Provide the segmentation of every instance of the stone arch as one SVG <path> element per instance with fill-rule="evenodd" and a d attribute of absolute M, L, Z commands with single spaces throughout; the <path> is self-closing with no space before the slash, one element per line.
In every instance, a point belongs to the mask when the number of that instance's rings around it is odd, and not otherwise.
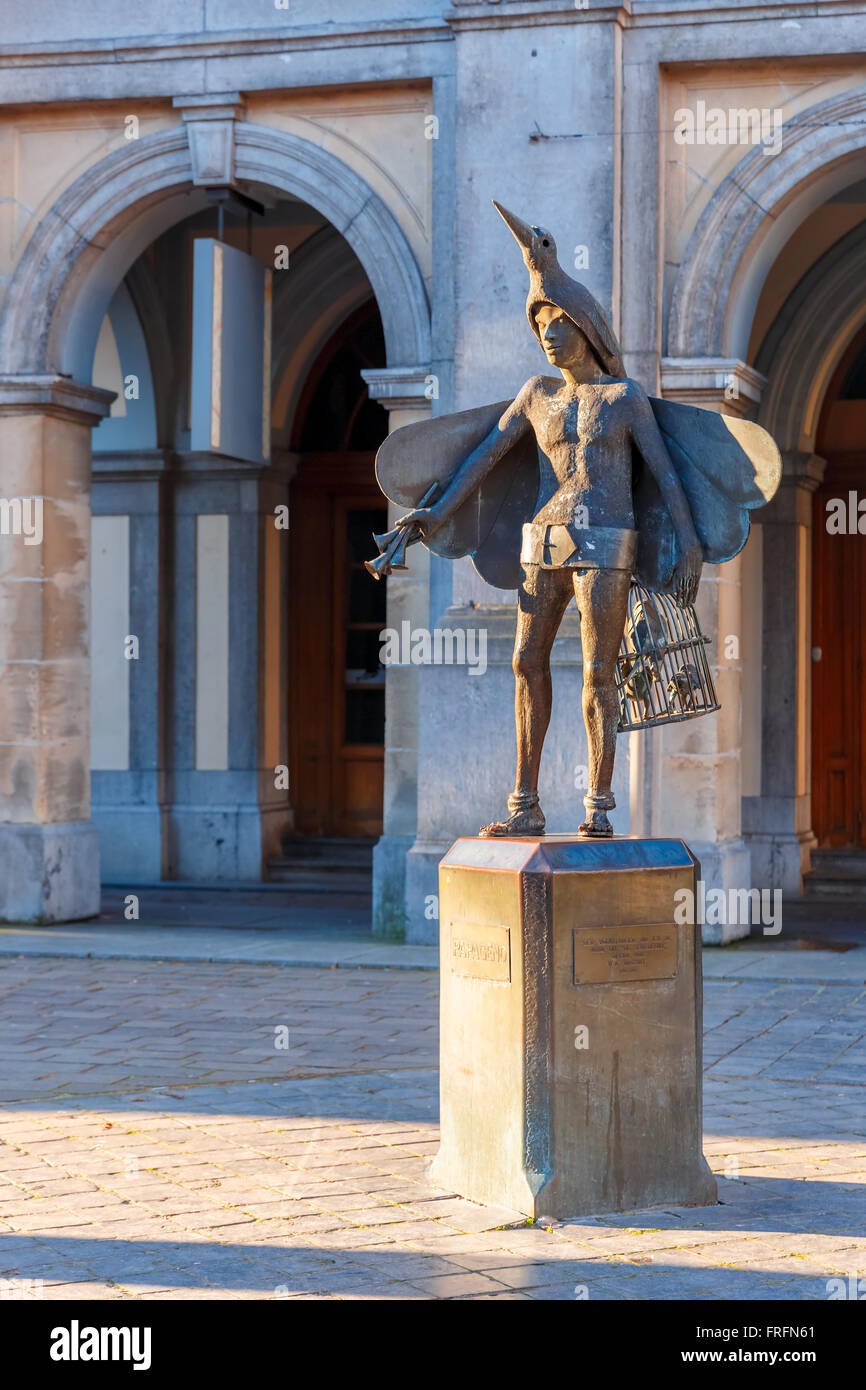
<path fill-rule="evenodd" d="M 807 272 L 793 290 L 773 322 L 759 350 L 755 366 L 768 379 L 762 398 L 759 420 L 775 438 L 783 454 L 793 451 L 814 453 L 817 428 L 825 395 L 841 358 L 855 334 L 866 322 L 866 224 L 860 224 L 832 245 Z"/>
<path fill-rule="evenodd" d="M 277 278 L 274 297 L 273 386 L 273 412 L 276 443 L 287 447 L 299 398 L 308 376 L 324 345 L 352 313 L 371 297 L 371 286 L 346 241 L 327 225 L 312 235 L 293 257 L 291 277 Z"/>
<path fill-rule="evenodd" d="M 0 323 L 0 373 L 19 374 L 65 373 L 86 380 L 99 328 L 114 290 L 145 247 L 170 226 L 205 207 L 205 194 L 195 184 L 186 127 L 142 138 L 98 162 L 63 192 L 36 228 L 14 273 Z M 303 199 L 328 219 L 353 249 L 370 282 L 382 317 L 389 365 L 414 367 L 430 362 L 429 306 L 424 280 L 405 234 L 387 205 L 354 170 L 328 151 L 294 134 L 239 121 L 234 125 L 234 177 Z"/>
<path fill-rule="evenodd" d="M 851 165 L 866 161 L 866 86 L 814 105 L 785 123 L 781 151 L 768 156 L 760 145 L 750 150 L 722 182 L 697 222 L 675 279 L 668 316 L 666 355 L 673 358 L 747 358 L 749 333 L 761 286 L 781 247 L 809 213 L 858 177 Z"/>

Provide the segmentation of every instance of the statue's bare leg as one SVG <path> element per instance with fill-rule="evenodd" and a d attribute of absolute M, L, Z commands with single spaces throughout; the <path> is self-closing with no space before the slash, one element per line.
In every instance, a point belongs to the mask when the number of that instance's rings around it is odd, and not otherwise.
<path fill-rule="evenodd" d="M 546 570 L 534 564 L 524 567 L 525 579 L 519 590 L 517 628 L 513 662 L 515 677 L 515 717 L 517 741 L 517 769 L 515 789 L 508 799 L 509 818 L 482 827 L 479 834 L 485 837 L 544 833 L 545 819 L 538 801 L 538 778 L 542 749 L 550 718 L 552 698 L 550 652 L 564 612 L 572 595 L 571 572 L 564 569 Z"/>
<path fill-rule="evenodd" d="M 590 569 L 574 573 L 574 589 L 580 615 L 583 659 L 583 711 L 587 734 L 589 758 L 587 796 L 583 799 L 589 815 L 579 828 L 579 833 L 597 837 L 610 837 L 614 833 L 606 812 L 616 805 L 611 790 L 619 713 L 615 679 L 615 666 L 626 621 L 630 574 L 623 570 Z"/>

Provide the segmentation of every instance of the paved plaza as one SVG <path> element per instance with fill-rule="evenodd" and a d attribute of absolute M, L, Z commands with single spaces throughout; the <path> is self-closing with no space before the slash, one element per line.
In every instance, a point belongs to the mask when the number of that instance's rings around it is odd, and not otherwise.
<path fill-rule="evenodd" d="M 527 1223 L 515 1212 L 476 1205 L 429 1185 L 426 1168 L 437 1146 L 437 974 L 429 968 L 408 968 L 398 945 L 374 967 L 303 966 L 216 959 L 118 959 L 24 953 L 43 928 L 0 936 L 0 1007 L 4 1021 L 0 1063 L 0 1292 L 5 1298 L 102 1299 L 822 1299 L 866 1275 L 866 949 L 720 949 L 705 952 L 705 1152 L 719 1179 L 720 1205 L 705 1209 L 666 1208 L 569 1223 Z"/>

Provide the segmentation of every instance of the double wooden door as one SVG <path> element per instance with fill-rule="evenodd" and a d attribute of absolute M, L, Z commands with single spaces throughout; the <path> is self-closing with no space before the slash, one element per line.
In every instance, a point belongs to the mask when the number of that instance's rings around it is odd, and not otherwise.
<path fill-rule="evenodd" d="M 824 481 L 815 494 L 813 520 L 812 801 L 813 827 L 821 847 L 866 849 L 866 574 L 866 535 L 828 529 L 828 501 L 842 502 L 853 526 L 858 523 L 857 499 L 866 496 L 866 455 L 829 457 Z"/>
<path fill-rule="evenodd" d="M 371 535 L 387 529 L 387 509 L 375 480 L 373 454 L 305 455 L 293 482 L 290 500 L 290 788 L 297 834 L 314 836 L 365 837 L 381 834 L 384 769 L 385 673 L 379 661 L 387 581 L 371 578 L 362 562 L 377 553 Z"/>

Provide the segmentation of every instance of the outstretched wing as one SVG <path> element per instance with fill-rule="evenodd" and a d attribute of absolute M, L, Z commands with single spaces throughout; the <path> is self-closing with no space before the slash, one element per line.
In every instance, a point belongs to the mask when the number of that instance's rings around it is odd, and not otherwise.
<path fill-rule="evenodd" d="M 530 430 L 495 465 L 479 487 L 425 544 L 433 553 L 452 560 L 470 554 L 477 570 L 486 581 L 500 588 L 516 588 L 523 577 L 519 559 L 523 523 L 531 518 L 539 487 L 538 453 L 534 435 Z M 383 493 L 398 506 L 416 507 L 433 482 L 444 485 L 471 452 L 489 434 L 511 402 L 505 401 L 405 426 L 391 433 L 380 447 L 376 459 L 376 476 Z"/>
<path fill-rule="evenodd" d="M 734 557 L 743 547 L 749 535 L 749 512 L 771 500 L 781 479 L 781 456 L 771 436 L 756 423 L 696 407 L 650 397 L 652 409 L 689 503 L 705 562 L 717 564 Z M 671 518 L 650 470 L 641 464 L 635 472 L 635 513 L 639 539 L 635 577 L 649 588 L 657 590 L 669 587 L 680 550 Z"/>

